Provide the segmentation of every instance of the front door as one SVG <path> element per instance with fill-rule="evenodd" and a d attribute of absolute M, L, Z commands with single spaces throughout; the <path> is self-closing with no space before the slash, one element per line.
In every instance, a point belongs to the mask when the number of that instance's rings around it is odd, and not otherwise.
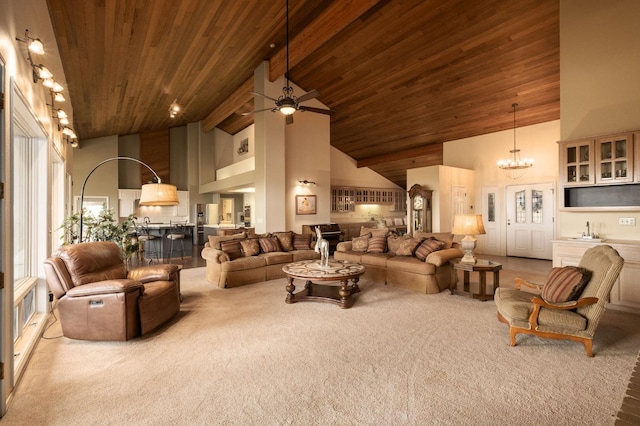
<path fill-rule="evenodd" d="M 555 202 L 554 185 L 550 183 L 519 185 L 507 186 L 506 191 L 507 221 L 507 256 L 513 256 L 552 260 L 552 248 L 551 241 L 554 236 L 554 220 Z"/>

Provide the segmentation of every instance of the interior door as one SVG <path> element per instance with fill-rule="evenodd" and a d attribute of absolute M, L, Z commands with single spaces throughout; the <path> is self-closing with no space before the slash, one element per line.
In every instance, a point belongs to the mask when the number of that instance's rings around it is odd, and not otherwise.
<path fill-rule="evenodd" d="M 554 223 L 555 199 L 553 183 L 521 185 L 507 186 L 506 191 L 507 221 L 507 255 L 512 256 L 552 260 L 552 248 L 551 241 L 554 236 Z"/>

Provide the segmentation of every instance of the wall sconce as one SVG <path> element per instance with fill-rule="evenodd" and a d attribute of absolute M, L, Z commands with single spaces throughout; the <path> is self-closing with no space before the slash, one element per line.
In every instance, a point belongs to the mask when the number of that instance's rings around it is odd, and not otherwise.
<path fill-rule="evenodd" d="M 170 106 L 169 110 L 169 114 L 171 118 L 175 118 L 178 113 L 179 113 L 181 108 L 180 107 L 177 103 L 177 99 L 175 99 L 173 103 Z"/>
<path fill-rule="evenodd" d="M 40 55 L 44 54 L 44 46 L 41 40 L 37 38 L 30 37 L 28 29 L 26 29 L 24 39 L 16 38 L 16 40 L 22 42 L 26 44 L 30 55 L 31 52 L 36 54 L 40 54 Z"/>
<path fill-rule="evenodd" d="M 318 185 L 315 183 L 317 182 L 306 180 L 307 179 L 303 180 L 299 180 L 299 184 L 309 186 L 313 185 L 314 186 Z"/>

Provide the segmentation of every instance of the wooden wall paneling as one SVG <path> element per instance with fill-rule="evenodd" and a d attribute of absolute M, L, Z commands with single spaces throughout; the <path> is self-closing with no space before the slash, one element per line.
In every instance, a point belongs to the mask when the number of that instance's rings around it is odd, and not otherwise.
<path fill-rule="evenodd" d="M 151 167 L 165 183 L 170 183 L 169 179 L 170 175 L 170 156 L 169 129 L 160 129 L 162 130 L 151 131 L 140 133 L 140 160 Z M 150 182 L 154 177 L 153 173 L 143 166 L 140 167 L 141 175 L 141 180 L 142 184 Z"/>

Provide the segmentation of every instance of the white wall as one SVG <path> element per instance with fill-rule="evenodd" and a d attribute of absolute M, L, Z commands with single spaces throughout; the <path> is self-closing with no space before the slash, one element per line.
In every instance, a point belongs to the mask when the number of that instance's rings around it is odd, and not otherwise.
<path fill-rule="evenodd" d="M 603 2 L 599 0 L 560 0 L 560 25 L 561 99 L 562 139 L 572 139 L 640 129 L 640 80 L 639 76 L 640 62 L 640 26 L 637 21 L 640 16 L 640 3 L 636 0 L 617 0 L 613 2 Z M 603 237 L 610 239 L 640 240 L 640 212 L 559 212 L 557 226 L 559 236 L 573 236 L 584 230 L 586 221 L 596 225 L 597 232 Z M 636 226 L 619 226 L 618 217 L 636 217 Z"/>

